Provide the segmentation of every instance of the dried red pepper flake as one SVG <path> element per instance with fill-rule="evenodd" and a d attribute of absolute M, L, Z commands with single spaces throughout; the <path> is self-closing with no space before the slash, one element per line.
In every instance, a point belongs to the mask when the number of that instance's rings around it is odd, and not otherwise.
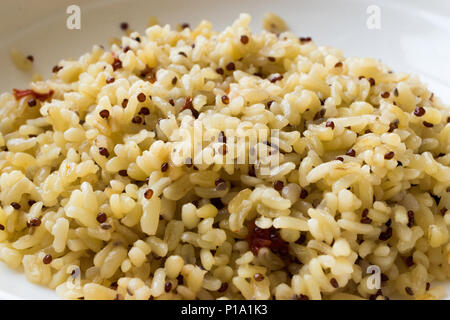
<path fill-rule="evenodd" d="M 47 93 L 44 94 L 38 93 L 30 89 L 20 90 L 22 89 L 13 89 L 13 93 L 17 101 L 18 100 L 27 96 L 31 96 L 41 101 L 45 101 L 49 99 L 54 93 L 54 92 L 55 91 L 51 90 Z"/>
<path fill-rule="evenodd" d="M 254 221 L 251 221 L 248 226 L 249 233 L 247 239 L 250 249 L 253 253 L 253 254 L 257 255 L 260 249 L 264 247 L 269 248 L 273 252 L 278 254 L 284 256 L 288 254 L 288 245 L 280 236 L 278 230 L 273 227 L 266 229 L 261 229 L 255 225 Z"/>
<path fill-rule="evenodd" d="M 121 69 L 122 67 L 122 63 L 120 59 L 116 57 L 115 57 L 113 62 L 112 65 L 114 71 L 118 70 L 116 69 Z"/>

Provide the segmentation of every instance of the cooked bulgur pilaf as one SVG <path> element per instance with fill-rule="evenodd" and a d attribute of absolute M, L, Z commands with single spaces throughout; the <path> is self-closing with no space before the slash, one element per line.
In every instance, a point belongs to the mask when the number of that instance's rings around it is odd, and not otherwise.
<path fill-rule="evenodd" d="M 345 58 L 340 50 L 316 45 L 311 38 L 294 36 L 280 18 L 270 14 L 263 24 L 267 30 L 254 35 L 249 28 L 250 16 L 243 14 L 221 33 L 213 31 L 211 23 L 203 20 L 195 29 L 184 23 L 178 31 L 168 26 L 151 25 L 143 35 L 132 31 L 108 51 L 99 46 L 76 60 L 63 60 L 54 67 L 50 80 L 32 82 L 29 89 L 0 95 L 0 259 L 13 268 L 22 268 L 29 281 L 55 289 L 61 297 L 71 299 L 384 299 L 400 294 L 405 298 L 426 299 L 443 298 L 446 290 L 429 282 L 446 280 L 449 276 L 450 174 L 450 110 L 414 76 L 394 72 L 372 58 Z M 253 145 L 247 140 L 245 162 L 238 163 L 233 140 L 252 130 L 278 130 L 279 135 Z M 175 162 L 175 154 L 184 146 L 196 143 L 187 134 L 200 124 L 214 134 L 201 139 L 201 151 Z M 267 159 L 248 160 L 260 150 L 268 151 Z M 369 286 L 378 269 L 381 287 Z M 279 163 L 268 166 L 266 160 L 276 157 Z"/>

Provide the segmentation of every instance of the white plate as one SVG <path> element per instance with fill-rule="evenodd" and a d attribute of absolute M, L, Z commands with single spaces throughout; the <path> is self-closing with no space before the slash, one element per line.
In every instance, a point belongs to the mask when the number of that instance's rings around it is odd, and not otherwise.
<path fill-rule="evenodd" d="M 217 29 L 222 29 L 233 21 L 241 11 L 253 15 L 253 30 L 260 30 L 262 16 L 267 12 L 273 12 L 283 17 L 294 32 L 300 36 L 311 36 L 318 44 L 334 46 L 342 49 L 347 56 L 370 56 L 381 60 L 395 70 L 419 74 L 435 94 L 450 103 L 450 11 L 450 2 L 439 0 L 399 0 L 395 1 L 355 0 L 321 0 L 317 1 L 281 0 L 232 0 L 222 1 L 200 0 L 181 1 L 173 0 L 102 0 L 98 1 L 78 0 L 42 0 L 38 1 L 22 0 L 1 0 L 0 8 L 0 92 L 26 87 L 30 76 L 17 70 L 10 61 L 9 50 L 14 47 L 35 57 L 35 71 L 49 77 L 51 68 L 62 58 L 75 57 L 89 51 L 94 43 L 107 45 L 109 37 L 122 35 L 119 23 L 126 20 L 133 29 L 143 32 L 150 16 L 157 16 L 160 22 L 173 24 L 188 22 L 194 25 L 202 19 L 209 19 Z M 0 262 L 0 299 L 53 299 L 57 296 L 50 290 L 28 283 L 23 274 L 10 270 Z M 81 7 L 81 30 L 67 30 L 66 25 L 66 7 L 74 3 Z M 381 29 L 367 29 L 367 7 L 376 4 L 380 10 Z"/>

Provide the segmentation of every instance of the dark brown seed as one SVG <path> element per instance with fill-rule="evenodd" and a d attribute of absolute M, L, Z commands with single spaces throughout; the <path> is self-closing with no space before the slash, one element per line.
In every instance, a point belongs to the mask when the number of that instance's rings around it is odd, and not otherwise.
<path fill-rule="evenodd" d="M 399 122 L 398 120 L 394 120 L 396 121 L 390 123 L 388 132 L 393 132 L 396 128 L 397 130 Z"/>
<path fill-rule="evenodd" d="M 273 184 L 274 189 L 278 191 L 281 191 L 283 189 L 284 185 L 284 183 L 282 181 L 278 180 L 276 180 Z"/>
<path fill-rule="evenodd" d="M 339 286 L 339 285 L 336 279 L 335 278 L 331 278 L 330 280 L 330 284 L 335 288 L 338 288 Z"/>
<path fill-rule="evenodd" d="M 183 105 L 183 110 L 188 109 L 193 109 L 192 98 L 190 97 L 186 97 L 185 100 L 184 107 Z"/>
<path fill-rule="evenodd" d="M 171 85 L 176 85 L 176 84 L 178 80 L 178 78 L 176 77 L 174 77 L 171 82 L 173 84 Z"/>
<path fill-rule="evenodd" d="M 248 175 L 252 177 L 256 177 L 256 173 L 254 165 L 251 165 L 248 170 Z"/>
<path fill-rule="evenodd" d="M 52 70 L 53 73 L 56 73 L 62 69 L 64 67 L 60 66 L 57 65 L 53 67 Z"/>
<path fill-rule="evenodd" d="M 390 227 L 392 223 L 392 219 L 390 219 L 384 224 L 388 227 Z"/>
<path fill-rule="evenodd" d="M 138 124 L 142 123 L 142 118 L 139 116 L 135 116 L 134 118 L 133 116 L 132 122 L 136 124 Z"/>
<path fill-rule="evenodd" d="M 128 99 L 124 99 L 122 102 L 122 107 L 125 108 L 126 108 L 128 103 Z"/>
<path fill-rule="evenodd" d="M 393 92 L 394 94 L 394 96 L 398 97 L 399 93 L 397 88 L 395 88 Z"/>
<path fill-rule="evenodd" d="M 414 294 L 414 290 L 413 292 L 412 288 L 408 287 L 405 287 L 405 292 L 409 295 L 413 296 Z"/>
<path fill-rule="evenodd" d="M 36 106 L 37 103 L 35 99 L 33 98 L 31 99 L 29 99 L 28 102 L 27 101 L 29 107 L 32 107 Z"/>
<path fill-rule="evenodd" d="M 132 49 L 128 46 L 126 46 L 123 48 L 123 52 L 125 53 L 129 51 L 130 50 Z"/>
<path fill-rule="evenodd" d="M 444 208 L 441 209 L 440 212 L 442 215 L 446 215 L 444 214 L 446 213 L 448 209 L 444 207 Z"/>
<path fill-rule="evenodd" d="M 362 212 L 362 217 L 367 217 L 367 216 L 369 212 L 369 211 L 366 207 Z"/>
<path fill-rule="evenodd" d="M 173 106 L 175 105 L 175 103 L 173 99 L 169 99 L 169 103 Z"/>
<path fill-rule="evenodd" d="M 313 39 L 310 37 L 300 37 L 299 39 L 301 43 L 306 43 L 311 41 Z"/>
<path fill-rule="evenodd" d="M 106 119 L 108 118 L 110 114 L 108 110 L 104 109 L 100 111 L 99 114 L 101 118 Z"/>
<path fill-rule="evenodd" d="M 300 198 L 303 199 L 305 199 L 308 195 L 308 191 L 306 189 L 302 189 L 300 194 Z"/>
<path fill-rule="evenodd" d="M 430 128 L 434 126 L 433 124 L 425 121 L 423 121 L 423 125 L 428 128 Z"/>
<path fill-rule="evenodd" d="M 270 62 L 274 62 L 277 60 L 273 57 L 269 56 L 268 59 Z"/>
<path fill-rule="evenodd" d="M 140 109 L 139 114 L 144 115 L 148 115 L 150 114 L 150 110 L 146 107 L 144 107 Z"/>
<path fill-rule="evenodd" d="M 386 274 L 382 273 L 381 274 L 381 281 L 384 282 L 388 281 L 389 279 L 389 278 Z"/>
<path fill-rule="evenodd" d="M 22 207 L 21 206 L 19 203 L 15 202 L 11 202 L 11 204 L 10 204 L 14 209 L 18 210 Z"/>
<path fill-rule="evenodd" d="M 388 160 L 392 159 L 395 155 L 396 154 L 392 151 L 389 151 L 391 152 L 387 152 L 384 156 L 384 159 Z"/>
<path fill-rule="evenodd" d="M 116 69 L 121 69 L 122 67 L 122 62 L 117 58 L 115 58 L 112 65 L 114 71 L 118 70 Z"/>
<path fill-rule="evenodd" d="M 227 153 L 227 149 L 226 144 L 222 144 L 218 149 L 218 151 L 220 154 L 225 155 Z"/>
<path fill-rule="evenodd" d="M 344 66 L 343 65 L 343 63 L 341 62 L 337 62 L 334 67 L 337 68 Z"/>
<path fill-rule="evenodd" d="M 359 76 L 358 79 L 360 80 L 366 78 L 363 76 Z"/>
<path fill-rule="evenodd" d="M 187 23 L 182 23 L 181 25 L 182 29 L 189 28 L 190 28 L 190 25 Z"/>
<path fill-rule="evenodd" d="M 338 156 L 337 158 L 336 156 L 336 160 L 343 162 L 344 161 L 343 157 Z"/>
<path fill-rule="evenodd" d="M 146 95 L 143 93 L 139 93 L 137 97 L 137 100 L 140 102 L 144 102 L 146 99 Z"/>
<path fill-rule="evenodd" d="M 109 84 L 114 82 L 115 80 L 115 78 L 113 77 L 109 77 L 106 79 L 106 83 Z"/>
<path fill-rule="evenodd" d="M 172 283 L 170 282 L 166 282 L 165 285 L 164 289 L 166 293 L 167 292 L 170 292 L 172 288 Z"/>
<path fill-rule="evenodd" d="M 430 291 L 429 290 L 431 286 L 431 285 L 428 281 L 426 284 L 426 291 Z"/>
<path fill-rule="evenodd" d="M 392 229 L 390 226 L 385 232 L 381 232 L 379 236 L 379 240 L 384 241 L 385 241 L 391 238 L 392 236 Z"/>
<path fill-rule="evenodd" d="M 264 275 L 263 275 L 260 273 L 255 273 L 254 276 L 255 281 L 259 282 L 263 280 L 264 280 Z"/>
<path fill-rule="evenodd" d="M 110 285 L 110 289 L 115 290 L 117 290 L 118 286 L 118 283 L 115 281 L 114 283 L 113 281 Z"/>
<path fill-rule="evenodd" d="M 223 282 L 218 290 L 218 292 L 225 292 L 228 288 L 228 283 L 224 282 Z"/>
<path fill-rule="evenodd" d="M 386 99 L 389 98 L 390 94 L 389 92 L 382 92 L 381 95 L 381 97 Z"/>
<path fill-rule="evenodd" d="M 101 212 L 97 215 L 96 219 L 99 223 L 103 223 L 107 220 L 107 216 L 106 213 L 102 212 Z"/>
<path fill-rule="evenodd" d="M 414 212 L 411 210 L 410 210 L 407 212 L 408 216 L 408 227 L 412 227 L 412 226 L 414 223 Z"/>
<path fill-rule="evenodd" d="M 41 225 L 41 219 L 37 217 L 33 217 L 31 220 L 30 218 L 29 225 L 33 227 L 37 227 Z"/>
<path fill-rule="evenodd" d="M 1 231 L 5 230 L 5 226 L 2 224 L 0 224 L 0 229 Z"/>
<path fill-rule="evenodd" d="M 368 80 L 371 86 L 374 86 L 376 83 L 374 79 L 372 78 L 368 78 Z"/>
<path fill-rule="evenodd" d="M 161 170 L 162 172 L 166 172 L 169 168 L 169 164 L 166 162 L 164 162 L 161 166 Z"/>
<path fill-rule="evenodd" d="M 28 204 L 30 207 L 36 203 L 36 201 L 34 200 L 28 200 Z"/>
<path fill-rule="evenodd" d="M 218 138 L 218 142 L 225 143 L 226 143 L 227 140 L 226 139 L 225 133 L 222 131 L 220 132 L 219 133 Z"/>
<path fill-rule="evenodd" d="M 332 129 L 336 128 L 335 127 L 335 125 L 333 121 L 327 121 L 326 123 L 326 127 L 330 127 Z"/>
<path fill-rule="evenodd" d="M 283 79 L 283 76 L 279 74 L 274 74 L 269 77 L 269 81 L 272 83 L 276 83 L 275 82 Z"/>
<path fill-rule="evenodd" d="M 309 298 L 308 296 L 303 294 L 298 294 L 300 295 L 296 295 L 295 298 L 297 300 L 301 300 L 305 301 L 310 299 Z"/>
<path fill-rule="evenodd" d="M 230 101 L 228 96 L 227 95 L 223 95 L 221 98 L 222 102 L 226 105 L 228 105 Z"/>
<path fill-rule="evenodd" d="M 215 181 L 216 190 L 225 190 L 227 186 L 226 183 L 223 179 L 219 178 L 218 177 Z"/>
<path fill-rule="evenodd" d="M 362 224 L 370 224 L 372 222 L 372 218 L 371 220 L 370 218 L 365 216 L 366 217 L 362 217 L 360 221 Z"/>
<path fill-rule="evenodd" d="M 245 45 L 246 43 L 247 45 L 249 41 L 249 37 L 246 35 L 242 35 L 240 38 L 240 42 Z"/>
<path fill-rule="evenodd" d="M 274 101 L 272 100 L 271 100 L 267 102 L 267 106 L 270 110 L 270 108 Z"/>
<path fill-rule="evenodd" d="M 144 194 L 144 197 L 147 199 L 151 199 L 153 195 L 153 193 L 154 193 L 152 189 L 148 189 Z"/>
<path fill-rule="evenodd" d="M 29 61 L 34 62 L 34 57 L 31 55 L 29 55 L 26 57 Z"/>
<path fill-rule="evenodd" d="M 184 56 L 185 57 L 187 57 L 187 54 L 185 52 L 181 51 L 177 54 Z"/>
<path fill-rule="evenodd" d="M 347 156 L 355 157 L 356 153 L 354 149 L 349 149 L 346 153 Z"/>
<path fill-rule="evenodd" d="M 423 107 L 416 107 L 414 113 L 415 116 L 420 117 L 424 115 L 426 111 Z"/>
<path fill-rule="evenodd" d="M 450 116 L 448 117 L 447 118 L 447 123 L 450 123 Z"/>
<path fill-rule="evenodd" d="M 129 26 L 127 22 L 123 22 L 120 24 L 120 28 L 125 31 L 126 30 L 130 27 Z"/>
<path fill-rule="evenodd" d="M 124 177 L 128 176 L 127 170 L 125 169 L 121 170 L 119 170 L 118 173 L 119 175 Z"/>
<path fill-rule="evenodd" d="M 235 64 L 232 62 L 230 62 L 226 65 L 226 69 L 229 71 L 234 71 L 235 69 Z"/>
<path fill-rule="evenodd" d="M 106 157 L 107 158 L 109 157 L 109 153 L 107 149 L 103 147 L 100 147 L 99 150 L 99 154 Z"/>
<path fill-rule="evenodd" d="M 221 67 L 218 68 L 214 71 L 217 71 L 215 72 L 221 75 L 225 74 L 224 73 L 224 72 L 223 68 L 219 68 Z"/>
<path fill-rule="evenodd" d="M 50 264 L 52 261 L 52 256 L 49 254 L 48 254 L 44 256 L 43 261 L 44 264 Z"/>

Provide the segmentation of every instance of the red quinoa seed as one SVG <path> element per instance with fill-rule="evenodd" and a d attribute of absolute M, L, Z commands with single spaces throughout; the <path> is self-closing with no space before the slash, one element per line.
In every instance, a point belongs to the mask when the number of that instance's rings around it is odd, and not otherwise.
<path fill-rule="evenodd" d="M 335 125 L 333 121 L 327 121 L 326 123 L 326 127 L 330 127 L 332 129 L 336 128 L 335 127 Z"/>
<path fill-rule="evenodd" d="M 223 95 L 221 98 L 222 102 L 226 105 L 228 105 L 230 101 L 228 96 L 227 95 Z"/>
<path fill-rule="evenodd" d="M 52 257 L 50 254 L 48 254 L 44 256 L 43 261 L 44 264 L 49 264 L 51 263 L 53 258 Z"/>
<path fill-rule="evenodd" d="M 229 71 L 234 71 L 235 69 L 235 64 L 232 62 L 230 62 L 226 65 L 226 69 Z"/>
<path fill-rule="evenodd" d="M 249 40 L 249 37 L 246 35 L 242 35 L 240 38 L 240 42 L 245 45 L 248 44 Z"/>
<path fill-rule="evenodd" d="M 331 278 L 330 280 L 330 284 L 335 288 L 338 288 L 339 286 L 339 285 L 336 279 L 335 278 Z"/>
<path fill-rule="evenodd" d="M 101 212 L 97 215 L 96 219 L 99 223 L 103 223 L 107 220 L 107 216 L 106 213 L 102 212 Z"/>
<path fill-rule="evenodd" d="M 418 117 L 420 117 L 424 115 L 426 111 L 423 107 L 416 107 L 415 112 L 414 110 L 414 115 Z"/>
<path fill-rule="evenodd" d="M 10 204 L 15 210 L 19 210 L 21 207 L 21 205 L 19 203 L 15 202 L 11 202 L 11 204 Z"/>
<path fill-rule="evenodd" d="M 254 280 L 258 282 L 262 281 L 263 279 L 264 281 L 264 275 L 263 275 L 260 273 L 255 273 L 254 276 Z"/>
<path fill-rule="evenodd" d="M 41 219 L 37 217 L 34 217 L 30 219 L 29 224 L 32 227 L 37 227 L 41 225 Z"/>
<path fill-rule="evenodd" d="M 144 196 L 146 199 L 151 199 L 153 195 L 153 193 L 154 193 L 152 189 L 149 189 L 145 191 Z"/>
<path fill-rule="evenodd" d="M 106 119 L 108 118 L 110 114 L 108 110 L 104 109 L 100 111 L 99 114 L 101 118 Z"/>
<path fill-rule="evenodd" d="M 161 170 L 162 172 L 166 172 L 169 168 L 169 164 L 166 162 L 164 162 L 161 166 Z"/>
<path fill-rule="evenodd" d="M 347 156 L 355 157 L 356 153 L 354 149 L 349 149 L 346 153 Z"/>
<path fill-rule="evenodd" d="M 389 151 L 391 152 L 387 152 L 384 156 L 384 159 L 388 160 L 392 159 L 395 155 L 396 154 L 392 151 Z"/>
<path fill-rule="evenodd" d="M 279 180 L 275 180 L 277 181 L 274 181 L 273 186 L 275 190 L 280 191 L 283 189 L 284 185 L 285 184 L 281 181 Z"/>

